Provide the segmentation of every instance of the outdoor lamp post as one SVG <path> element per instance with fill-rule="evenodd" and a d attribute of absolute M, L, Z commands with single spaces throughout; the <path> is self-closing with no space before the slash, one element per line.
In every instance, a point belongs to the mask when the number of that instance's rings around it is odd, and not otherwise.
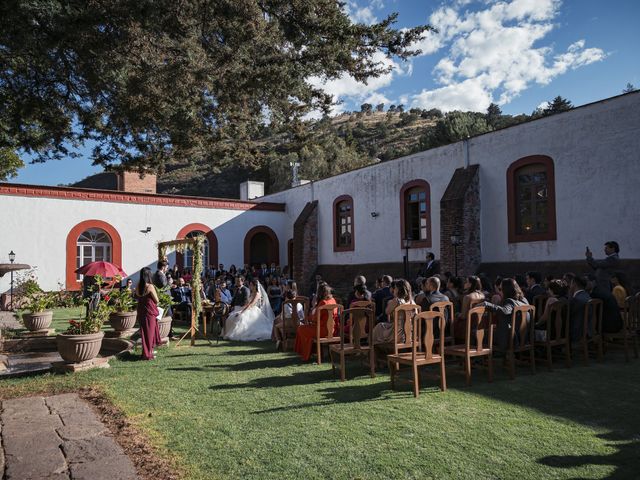
<path fill-rule="evenodd" d="M 13 270 L 11 270 L 10 275 L 11 275 L 10 280 L 10 294 L 11 298 L 10 303 L 10 310 L 13 311 L 13 284 L 14 280 L 13 277 Z M 10 263 L 13 264 L 14 263 L 16 254 L 11 250 L 8 256 L 9 256 Z"/>
<path fill-rule="evenodd" d="M 460 235 L 456 234 L 450 236 L 451 245 L 452 245 L 454 249 L 454 269 L 455 275 L 457 278 L 458 274 L 458 257 L 457 252 L 458 246 L 460 246 L 462 242 Z"/>
<path fill-rule="evenodd" d="M 412 239 L 409 235 L 403 239 L 403 248 L 405 249 L 405 253 L 403 261 L 404 265 L 404 275 L 405 279 L 408 279 L 408 264 L 409 260 L 408 256 L 409 248 L 411 247 Z"/>

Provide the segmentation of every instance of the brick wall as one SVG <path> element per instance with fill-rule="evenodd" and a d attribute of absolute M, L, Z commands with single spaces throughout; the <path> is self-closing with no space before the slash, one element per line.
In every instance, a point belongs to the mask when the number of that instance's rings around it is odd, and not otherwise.
<path fill-rule="evenodd" d="M 146 174 L 143 176 L 136 172 L 125 171 L 118 173 L 118 190 L 121 191 L 139 193 L 156 193 L 156 174 Z"/>
<path fill-rule="evenodd" d="M 318 202 L 314 201 L 306 204 L 294 224 L 293 247 L 293 277 L 297 284 L 299 292 L 304 295 L 308 294 L 315 276 L 318 265 Z"/>
<path fill-rule="evenodd" d="M 455 273 L 455 254 L 457 254 L 458 272 L 459 276 L 469 275 L 475 272 L 481 261 L 479 170 L 479 165 L 472 165 L 468 167 L 456 169 L 440 202 L 440 209 L 441 229 L 440 233 L 441 257 L 441 273 L 448 271 Z M 455 249 L 451 242 L 451 235 L 458 235 L 463 243 Z"/>

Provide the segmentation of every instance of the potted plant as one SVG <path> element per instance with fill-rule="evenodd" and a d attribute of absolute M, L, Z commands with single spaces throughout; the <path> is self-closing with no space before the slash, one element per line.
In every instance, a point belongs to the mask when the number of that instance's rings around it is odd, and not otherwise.
<path fill-rule="evenodd" d="M 169 292 L 162 290 L 157 291 L 159 299 L 158 307 L 163 310 L 163 317 L 158 320 L 158 324 L 160 332 L 160 336 L 163 341 L 167 340 L 168 342 L 169 333 L 171 329 L 172 318 L 169 314 L 171 308 L 173 304 L 172 298 Z"/>
<path fill-rule="evenodd" d="M 109 323 L 116 332 L 121 332 L 133 329 L 136 321 L 136 301 L 128 288 L 121 289 L 115 288 L 110 291 L 104 298 L 109 304 L 113 310 L 109 317 Z M 115 281 L 119 281 L 118 276 Z"/>
<path fill-rule="evenodd" d="M 101 330 L 104 323 L 108 319 L 112 309 L 105 300 L 101 299 L 99 291 L 102 282 L 100 277 L 96 276 L 96 283 L 92 299 L 87 300 L 88 308 L 88 312 L 84 321 L 75 320 L 71 320 L 69 328 L 62 334 L 56 336 L 58 351 L 63 359 L 68 363 L 79 363 L 91 360 L 97 356 L 100 350 L 104 334 Z"/>
<path fill-rule="evenodd" d="M 54 308 L 56 301 L 55 293 L 51 293 L 43 292 L 39 290 L 31 292 L 27 297 L 23 306 L 29 313 L 22 313 L 22 322 L 29 331 L 36 331 L 48 329 L 52 322 L 53 316 L 53 311 L 49 309 Z"/>

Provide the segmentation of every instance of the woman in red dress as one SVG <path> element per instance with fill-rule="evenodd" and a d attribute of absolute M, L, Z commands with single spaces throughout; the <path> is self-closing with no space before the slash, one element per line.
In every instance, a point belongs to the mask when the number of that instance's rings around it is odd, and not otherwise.
<path fill-rule="evenodd" d="M 321 306 L 326 305 L 335 305 L 336 301 L 333 297 L 329 285 L 325 283 L 321 283 L 318 287 L 317 297 L 318 303 L 310 312 L 307 319 L 307 324 L 299 326 L 297 330 L 294 351 L 300 355 L 303 360 L 308 361 L 311 357 L 313 342 L 316 335 L 317 328 L 316 323 L 316 309 Z M 321 325 L 321 336 L 327 336 L 326 323 L 328 312 L 322 312 Z M 339 328 L 339 321 L 336 308 L 333 313 L 335 322 L 333 335 L 336 335 Z"/>
<path fill-rule="evenodd" d="M 137 320 L 140 327 L 142 350 L 142 359 L 149 360 L 154 359 L 154 347 L 160 344 L 161 340 L 157 318 L 159 313 L 157 305 L 159 300 L 155 287 L 152 280 L 152 273 L 150 268 L 146 267 L 140 271 L 140 280 L 136 289 L 136 294 L 138 298 L 137 315 Z"/>

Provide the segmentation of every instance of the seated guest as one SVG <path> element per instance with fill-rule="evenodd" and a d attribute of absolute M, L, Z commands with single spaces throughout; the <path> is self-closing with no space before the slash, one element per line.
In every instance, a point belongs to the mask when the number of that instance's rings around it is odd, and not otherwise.
<path fill-rule="evenodd" d="M 228 288 L 226 281 L 220 281 L 217 285 L 216 291 L 217 290 L 220 294 L 220 300 L 227 305 L 230 305 L 232 302 L 233 296 Z"/>
<path fill-rule="evenodd" d="M 420 305 L 423 312 L 429 310 L 434 303 L 443 302 L 448 302 L 449 298 L 440 291 L 441 280 L 436 276 L 423 280 L 423 291 L 426 293 L 420 304 L 416 299 L 416 303 Z M 435 322 L 433 332 L 435 338 L 439 338 L 439 325 Z M 443 312 L 445 317 L 445 325 L 449 324 L 451 320 L 449 317 L 449 311 L 448 309 Z"/>
<path fill-rule="evenodd" d="M 186 284 L 185 279 L 181 277 L 177 286 L 177 288 L 170 290 L 174 301 L 177 305 L 174 306 L 174 309 L 185 314 L 188 319 L 191 319 L 192 311 L 192 292 L 190 287 Z"/>
<path fill-rule="evenodd" d="M 284 324 L 293 317 L 293 305 L 285 303 L 280 314 L 276 318 L 274 324 L 274 339 L 276 342 L 276 349 L 280 349 L 281 343 L 284 336 Z M 304 307 L 302 303 L 296 303 L 296 309 L 297 317 L 299 320 L 299 325 L 302 325 L 304 320 Z M 292 300 L 297 296 L 297 292 L 293 290 L 288 290 L 285 297 L 285 301 Z"/>
<path fill-rule="evenodd" d="M 417 290 L 414 290 L 416 293 L 414 300 L 417 305 L 421 305 L 425 298 L 429 293 L 427 282 L 428 278 L 418 277 L 416 279 Z"/>
<path fill-rule="evenodd" d="M 192 279 L 192 274 L 190 269 L 185 269 L 185 272 L 182 277 L 186 283 L 190 283 Z"/>
<path fill-rule="evenodd" d="M 622 328 L 623 322 L 619 306 L 617 301 L 613 294 L 608 289 L 604 289 L 597 283 L 596 276 L 590 273 L 587 277 L 588 281 L 587 289 L 592 299 L 599 299 L 603 302 L 602 309 L 602 333 L 618 333 Z"/>
<path fill-rule="evenodd" d="M 515 280 L 511 278 L 507 278 L 502 281 L 501 287 L 504 299 L 501 305 L 497 305 L 490 302 L 484 302 L 478 306 L 485 306 L 489 311 L 498 313 L 497 328 L 494 337 L 494 347 L 497 351 L 504 352 L 509 348 L 512 326 L 512 314 L 515 307 L 526 305 L 528 304 L 527 300 L 519 286 Z M 533 320 L 528 313 L 525 320 L 528 324 Z M 519 335 L 519 330 L 516 330 L 516 342 L 520 342 Z M 525 342 L 533 340 L 525 338 Z"/>
<path fill-rule="evenodd" d="M 380 322 L 374 327 L 373 334 L 373 341 L 374 345 L 388 343 L 393 343 L 394 339 L 394 330 L 393 315 L 396 308 L 400 305 L 409 304 L 413 304 L 411 288 L 409 282 L 403 279 L 399 279 L 392 282 L 391 287 L 392 299 L 387 302 L 385 313 L 387 317 L 387 321 Z M 398 341 L 405 342 L 406 336 L 402 325 L 399 325 L 398 337 Z"/>
<path fill-rule="evenodd" d="M 462 280 L 458 277 L 450 276 L 446 286 L 445 294 L 454 305 L 455 312 L 460 312 L 461 308 L 461 301 L 462 303 L 461 293 L 463 290 L 463 285 Z"/>
<path fill-rule="evenodd" d="M 630 291 L 627 286 L 626 275 L 622 272 L 614 272 L 611 278 L 611 282 L 614 287 L 613 288 L 612 293 L 616 299 L 620 308 L 624 308 L 626 299 L 630 294 Z"/>
<path fill-rule="evenodd" d="M 554 280 L 556 279 L 550 281 L 547 291 L 548 298 L 543 312 L 539 317 L 539 319 L 535 326 L 535 340 L 541 342 L 546 341 L 547 327 L 547 323 L 550 319 L 551 306 L 562 298 L 566 300 L 568 292 L 568 287 L 563 280 Z"/>
<path fill-rule="evenodd" d="M 525 292 L 525 296 L 529 304 L 533 305 L 535 297 L 539 295 L 545 295 L 546 291 L 540 284 L 542 279 L 541 274 L 535 271 L 530 271 L 526 273 L 525 279 L 527 286 L 527 288 Z"/>
<path fill-rule="evenodd" d="M 553 275 L 547 275 L 544 280 L 543 282 L 543 286 L 545 289 L 546 290 L 548 289 L 550 284 L 555 278 Z"/>
<path fill-rule="evenodd" d="M 491 296 L 491 303 L 498 304 L 502 304 L 503 299 L 501 285 L 503 280 L 501 276 L 498 276 L 495 281 L 493 287 L 493 292 Z"/>
<path fill-rule="evenodd" d="M 483 274 L 482 274 L 477 277 L 480 279 L 482 293 L 485 295 L 485 298 L 490 298 L 493 292 L 493 286 L 488 276 Z"/>
<path fill-rule="evenodd" d="M 297 331 L 294 349 L 304 361 L 308 361 L 311 357 L 313 341 L 316 336 L 317 327 L 316 324 L 316 314 L 317 308 L 326 305 L 335 305 L 336 302 L 332 294 L 331 289 L 327 283 L 323 282 L 318 285 L 317 294 L 317 302 L 315 306 L 309 313 L 307 319 L 307 324 L 300 326 Z M 321 317 L 321 328 L 320 335 L 324 337 L 328 335 L 326 328 L 326 323 L 328 319 L 328 312 L 324 311 Z M 333 312 L 334 318 L 334 331 L 332 335 L 336 335 L 336 330 L 339 329 L 339 322 L 337 309 Z"/>
<path fill-rule="evenodd" d="M 468 312 L 471 308 L 471 304 L 475 302 L 480 302 L 485 300 L 485 296 L 482 290 L 480 279 L 476 276 L 470 276 L 465 278 L 464 289 L 464 295 L 461 304 L 461 309 L 456 317 L 460 319 L 466 320 Z"/>
<path fill-rule="evenodd" d="M 376 313 L 378 317 L 378 321 L 384 321 L 386 318 L 385 310 L 387 301 L 393 296 L 391 290 L 390 286 L 392 282 L 392 278 L 388 275 L 385 275 L 380 279 L 381 287 L 372 294 L 372 299 L 375 303 Z"/>
<path fill-rule="evenodd" d="M 362 286 L 365 292 L 365 300 L 371 300 L 372 296 L 370 291 L 366 288 L 366 278 L 360 275 L 355 277 L 353 284 L 353 289 L 350 293 L 347 299 L 346 305 L 350 305 L 355 297 L 355 291 L 357 287 Z"/>
<path fill-rule="evenodd" d="M 585 307 L 591 298 L 586 290 L 587 286 L 587 281 L 585 277 L 579 276 L 573 276 L 571 283 L 569 294 L 569 303 L 570 325 L 571 341 L 575 342 L 581 339 L 583 334 Z M 590 321 L 588 327 L 591 332 L 592 326 Z"/>

